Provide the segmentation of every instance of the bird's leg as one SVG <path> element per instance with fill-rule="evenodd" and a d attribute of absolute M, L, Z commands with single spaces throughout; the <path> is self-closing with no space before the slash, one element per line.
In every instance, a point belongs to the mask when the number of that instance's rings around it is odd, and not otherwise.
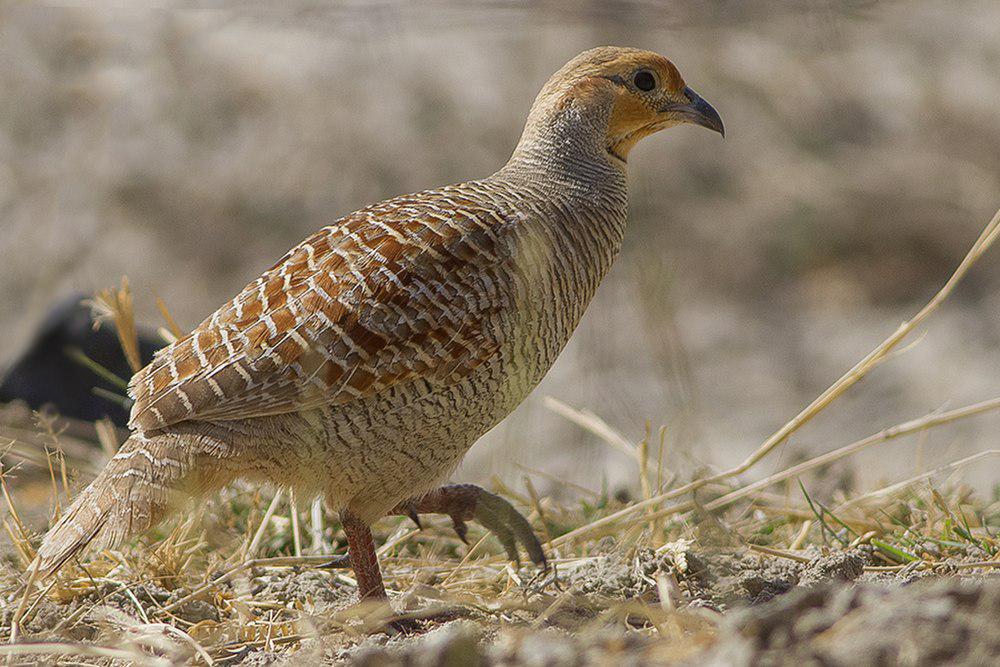
<path fill-rule="evenodd" d="M 465 522 L 473 519 L 495 534 L 505 549 L 509 558 L 520 564 L 517 546 L 519 542 L 535 564 L 546 567 L 546 559 L 540 543 L 527 519 L 506 500 L 475 485 L 469 484 L 445 485 L 419 497 L 412 498 L 397 505 L 389 514 L 409 516 L 420 526 L 418 519 L 419 514 L 434 513 L 448 515 L 452 520 L 455 532 L 465 542 L 467 530 Z"/>
<path fill-rule="evenodd" d="M 394 614 L 389 606 L 388 598 L 384 585 L 375 549 L 373 537 L 369 525 L 347 510 L 342 510 L 339 515 L 348 543 L 348 553 L 334 558 L 326 567 L 352 567 L 358 584 L 359 603 L 370 602 L 385 604 L 390 614 L 384 627 L 391 633 L 411 634 L 424 628 L 419 620 Z"/>
<path fill-rule="evenodd" d="M 359 601 L 372 600 L 387 600 L 388 596 L 385 590 L 377 557 L 373 538 L 369 525 L 364 522 L 347 510 L 342 510 L 340 514 L 341 521 L 348 544 L 349 562 L 353 569 L 357 580 Z"/>

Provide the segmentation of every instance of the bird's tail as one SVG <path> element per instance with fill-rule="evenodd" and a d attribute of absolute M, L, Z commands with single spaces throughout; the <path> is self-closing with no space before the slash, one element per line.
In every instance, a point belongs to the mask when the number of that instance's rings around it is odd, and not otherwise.
<path fill-rule="evenodd" d="M 161 519 L 192 469 L 193 460 L 189 451 L 177 439 L 168 436 L 148 437 L 141 434 L 133 434 L 103 470 L 74 500 L 58 521 L 45 536 L 32 566 L 42 575 L 51 574 L 89 545 L 99 548 L 114 548 L 130 536 L 145 531 Z"/>

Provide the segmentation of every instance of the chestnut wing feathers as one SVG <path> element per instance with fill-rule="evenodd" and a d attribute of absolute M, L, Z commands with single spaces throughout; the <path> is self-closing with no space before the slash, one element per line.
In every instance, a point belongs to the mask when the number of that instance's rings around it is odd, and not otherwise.
<path fill-rule="evenodd" d="M 286 413 L 363 398 L 386 388 L 420 378 L 445 384 L 464 378 L 498 351 L 501 332 L 495 321 L 504 301 L 496 289 L 512 249 L 497 237 L 503 223 L 499 216 L 451 193 L 437 201 L 424 197 L 396 200 L 364 209 L 312 235 L 189 334 L 160 352 L 128 385 L 134 402 L 129 426 L 149 431 L 187 420 L 228 420 Z"/>

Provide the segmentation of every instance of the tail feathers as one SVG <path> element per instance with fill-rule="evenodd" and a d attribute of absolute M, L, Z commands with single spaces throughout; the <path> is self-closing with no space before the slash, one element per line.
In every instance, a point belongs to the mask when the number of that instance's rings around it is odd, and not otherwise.
<path fill-rule="evenodd" d="M 164 438 L 148 438 L 138 434 L 130 437 L 101 473 L 77 497 L 63 515 L 44 537 L 32 567 L 37 567 L 41 575 L 53 574 L 67 561 L 81 553 L 88 545 L 103 549 L 115 548 L 131 536 L 148 529 L 163 516 L 174 493 L 191 467 L 189 458 L 175 440 Z"/>

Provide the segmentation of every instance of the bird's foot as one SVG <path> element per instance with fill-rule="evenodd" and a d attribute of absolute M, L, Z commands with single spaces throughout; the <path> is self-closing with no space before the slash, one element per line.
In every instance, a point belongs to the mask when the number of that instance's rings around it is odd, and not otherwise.
<path fill-rule="evenodd" d="M 391 513 L 397 515 L 409 516 L 420 527 L 419 514 L 433 513 L 448 515 L 452 520 L 454 529 L 459 538 L 468 544 L 466 521 L 474 520 L 496 535 L 510 559 L 520 565 L 518 544 L 525 550 L 533 563 L 547 569 L 547 561 L 540 542 L 526 518 L 504 498 L 471 484 L 460 484 L 440 487 L 423 496 L 410 499 L 399 504 Z"/>
<path fill-rule="evenodd" d="M 382 628 L 385 633 L 391 636 L 400 635 L 408 636 L 412 635 L 419 634 L 426 630 L 426 623 L 421 619 L 403 614 L 397 614 L 387 620 Z"/>
<path fill-rule="evenodd" d="M 319 569 L 345 569 L 353 567 L 349 551 L 348 553 L 335 555 L 331 557 L 330 561 L 317 566 Z"/>

